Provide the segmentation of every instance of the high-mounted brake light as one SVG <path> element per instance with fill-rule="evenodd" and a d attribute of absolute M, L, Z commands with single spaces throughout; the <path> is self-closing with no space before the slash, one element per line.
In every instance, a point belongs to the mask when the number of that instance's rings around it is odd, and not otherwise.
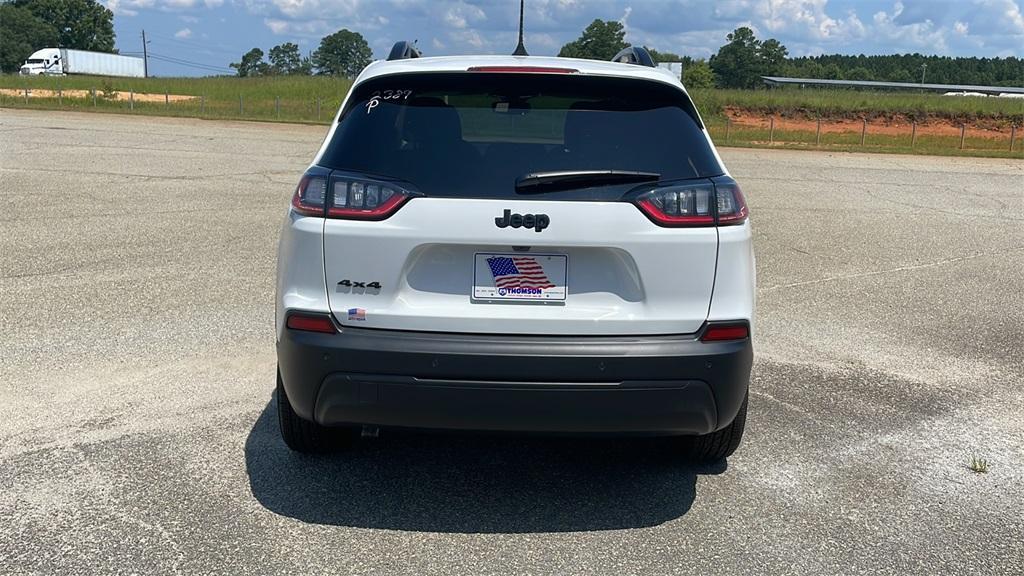
<path fill-rule="evenodd" d="M 512 73 L 530 73 L 553 74 L 572 74 L 580 72 L 576 69 L 556 67 L 524 66 L 478 66 L 467 68 L 471 72 Z"/>
<path fill-rule="evenodd" d="M 701 341 L 706 342 L 712 342 L 742 340 L 749 337 L 749 324 L 745 322 L 737 322 L 735 323 L 717 323 L 708 325 L 701 337 Z"/>
<path fill-rule="evenodd" d="M 414 194 L 395 184 L 368 180 L 336 176 L 331 179 L 331 192 L 326 217 L 344 219 L 383 220 L 395 213 L 400 207 L 412 197 Z"/>
<path fill-rule="evenodd" d="M 288 318 L 286 324 L 289 329 L 303 331 L 334 334 L 336 331 L 333 321 L 328 316 L 296 313 L 292 313 Z"/>

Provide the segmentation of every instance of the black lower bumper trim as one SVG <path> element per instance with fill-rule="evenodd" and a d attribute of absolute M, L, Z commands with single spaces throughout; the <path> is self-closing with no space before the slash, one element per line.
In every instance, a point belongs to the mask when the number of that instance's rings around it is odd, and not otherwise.
<path fill-rule="evenodd" d="M 574 433 L 704 433 L 713 429 L 717 421 L 714 396 L 704 382 L 625 382 L 616 384 L 479 382 L 427 380 L 409 377 L 333 374 L 322 383 L 315 405 L 315 420 L 321 423 L 357 423 L 369 425 L 448 429 Z"/>
<path fill-rule="evenodd" d="M 344 328 L 336 335 L 288 331 L 278 343 L 279 368 L 290 401 L 298 416 L 326 425 L 354 424 L 427 428 L 582 433 L 635 433 L 704 434 L 727 426 L 737 413 L 747 390 L 752 359 L 751 341 L 702 343 L 692 336 L 614 337 L 537 337 L 446 334 Z"/>

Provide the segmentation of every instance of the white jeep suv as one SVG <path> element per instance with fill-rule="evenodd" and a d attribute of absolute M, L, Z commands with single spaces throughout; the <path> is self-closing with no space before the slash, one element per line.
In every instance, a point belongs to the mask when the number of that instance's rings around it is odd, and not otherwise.
<path fill-rule="evenodd" d="M 679 78 L 650 65 L 543 57 L 501 56 L 405 58 L 372 63 L 356 80 L 320 150 L 296 189 L 280 238 L 276 306 L 279 420 L 284 441 L 296 451 L 319 451 L 385 427 L 582 434 L 675 435 L 691 459 L 720 460 L 737 449 L 743 431 L 752 358 L 751 327 L 754 305 L 754 261 L 747 207 L 739 188 L 726 170 Z"/>

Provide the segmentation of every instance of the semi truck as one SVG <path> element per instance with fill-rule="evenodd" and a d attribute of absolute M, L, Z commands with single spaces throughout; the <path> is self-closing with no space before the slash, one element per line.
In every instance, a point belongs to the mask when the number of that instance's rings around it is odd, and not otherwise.
<path fill-rule="evenodd" d="M 127 77 L 146 77 L 146 69 L 144 59 L 115 54 L 59 48 L 44 48 L 33 52 L 20 69 L 21 75 L 89 75 Z"/>

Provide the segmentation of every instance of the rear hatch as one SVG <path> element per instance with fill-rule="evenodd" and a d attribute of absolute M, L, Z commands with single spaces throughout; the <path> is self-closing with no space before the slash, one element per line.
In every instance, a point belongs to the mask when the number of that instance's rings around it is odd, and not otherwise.
<path fill-rule="evenodd" d="M 578 335 L 641 335 L 693 333 L 706 321 L 714 283 L 718 245 L 713 180 L 722 172 L 688 96 L 676 87 L 655 81 L 552 73 L 467 72 L 463 73 L 422 73 L 380 77 L 357 86 L 312 175 L 324 183 L 321 193 L 330 213 L 324 224 L 324 263 L 331 308 L 340 324 L 372 328 L 467 333 Z"/>

